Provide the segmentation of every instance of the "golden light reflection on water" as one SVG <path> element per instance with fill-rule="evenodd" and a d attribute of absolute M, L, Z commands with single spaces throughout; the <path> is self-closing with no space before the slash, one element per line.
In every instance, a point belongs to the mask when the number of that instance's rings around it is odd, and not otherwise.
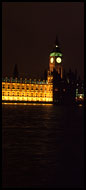
<path fill-rule="evenodd" d="M 80 104 L 77 106 L 81 107 L 84 105 Z"/>
<path fill-rule="evenodd" d="M 54 104 L 51 103 L 49 104 L 45 103 L 47 104 L 42 103 L 44 104 L 40 103 L 42 104 L 38 103 L 12 103 L 2 102 L 2 104 L 9 105 L 34 105 L 38 106 L 36 105 L 48 106 L 52 106 Z"/>

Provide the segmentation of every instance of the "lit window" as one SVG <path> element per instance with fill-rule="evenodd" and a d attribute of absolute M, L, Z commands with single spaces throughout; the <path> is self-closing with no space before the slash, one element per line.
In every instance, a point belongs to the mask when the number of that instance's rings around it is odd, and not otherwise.
<path fill-rule="evenodd" d="M 53 63 L 54 59 L 55 58 L 51 57 L 50 62 Z"/>
<path fill-rule="evenodd" d="M 57 87 L 55 90 L 56 91 L 58 91 Z"/>
<path fill-rule="evenodd" d="M 69 79 L 67 77 L 67 81 L 69 84 Z"/>
<path fill-rule="evenodd" d="M 14 85 L 12 87 L 14 90 Z"/>
<path fill-rule="evenodd" d="M 83 99 L 82 94 L 80 94 L 79 97 L 81 99 Z"/>
<path fill-rule="evenodd" d="M 65 92 L 65 89 L 62 90 Z"/>

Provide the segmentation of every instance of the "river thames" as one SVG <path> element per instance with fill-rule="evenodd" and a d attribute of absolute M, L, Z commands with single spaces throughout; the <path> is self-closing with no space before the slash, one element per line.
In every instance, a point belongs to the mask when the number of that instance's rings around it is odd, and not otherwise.
<path fill-rule="evenodd" d="M 83 188 L 84 184 L 84 123 L 84 109 L 82 105 L 72 106 L 67 106 L 48 104 L 2 104 L 2 187 L 53 187 L 68 188 L 72 187 L 79 188 Z"/>

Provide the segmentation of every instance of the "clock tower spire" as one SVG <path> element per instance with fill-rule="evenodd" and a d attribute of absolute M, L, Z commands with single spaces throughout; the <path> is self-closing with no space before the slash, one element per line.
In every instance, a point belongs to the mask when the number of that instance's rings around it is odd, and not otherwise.
<path fill-rule="evenodd" d="M 56 36 L 55 44 L 56 48 L 59 47 L 59 43 L 57 35 Z"/>
<path fill-rule="evenodd" d="M 57 71 L 61 78 L 62 78 L 63 73 L 62 68 L 62 53 L 59 47 L 59 43 L 56 35 L 56 40 L 54 45 L 53 50 L 50 54 L 49 59 L 49 69 L 50 73 L 53 72 L 54 69 Z"/>

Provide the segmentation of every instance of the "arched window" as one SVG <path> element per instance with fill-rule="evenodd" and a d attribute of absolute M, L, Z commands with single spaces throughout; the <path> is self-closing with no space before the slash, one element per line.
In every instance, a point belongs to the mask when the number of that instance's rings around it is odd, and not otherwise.
<path fill-rule="evenodd" d="M 19 89 L 19 85 L 18 84 L 17 89 Z"/>
<path fill-rule="evenodd" d="M 26 89 L 29 90 L 29 89 L 28 85 Z"/>
<path fill-rule="evenodd" d="M 22 86 L 22 89 L 24 89 L 24 86 Z"/>

